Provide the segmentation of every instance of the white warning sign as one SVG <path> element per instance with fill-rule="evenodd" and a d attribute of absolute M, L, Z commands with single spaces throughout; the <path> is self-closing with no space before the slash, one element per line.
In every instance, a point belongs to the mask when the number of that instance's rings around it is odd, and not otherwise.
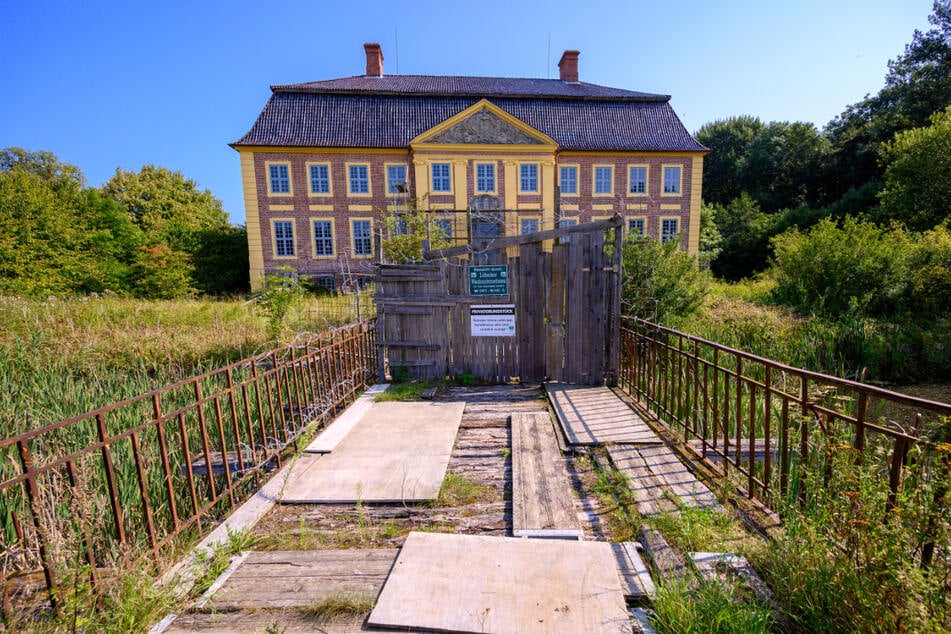
<path fill-rule="evenodd" d="M 515 304 L 492 304 L 490 305 L 470 305 L 471 334 L 473 337 L 482 336 L 515 336 Z"/>

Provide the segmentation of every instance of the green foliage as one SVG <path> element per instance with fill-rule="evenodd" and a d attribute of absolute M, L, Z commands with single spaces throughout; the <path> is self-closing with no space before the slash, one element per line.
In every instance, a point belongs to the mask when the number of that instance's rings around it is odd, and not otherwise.
<path fill-rule="evenodd" d="M 194 265 L 193 277 L 195 285 L 202 293 L 216 295 L 248 292 L 250 284 L 249 272 L 247 232 L 245 227 L 228 226 L 223 228 L 201 230 L 197 235 L 198 247 L 192 258 Z"/>
<path fill-rule="evenodd" d="M 925 314 L 936 315 L 947 314 L 948 307 L 951 306 L 951 228 L 945 225 L 926 232 L 918 239 L 908 259 L 909 280 L 911 287 L 911 296 L 917 309 Z"/>
<path fill-rule="evenodd" d="M 382 250 L 386 261 L 396 263 L 418 262 L 422 260 L 422 245 L 424 240 L 429 240 L 431 250 L 449 246 L 449 242 L 441 229 L 431 222 L 429 215 L 421 209 L 420 201 L 415 200 L 406 204 L 404 209 L 395 210 L 384 218 L 384 223 L 386 230 L 386 236 L 382 242 Z"/>
<path fill-rule="evenodd" d="M 700 307 L 707 292 L 708 276 L 698 268 L 696 258 L 679 250 L 679 240 L 674 239 L 662 244 L 658 241 L 650 238 L 634 240 L 629 238 L 623 243 L 622 252 L 623 267 L 622 292 L 622 305 L 624 314 L 646 318 L 665 325 L 672 325 L 696 312 Z"/>
<path fill-rule="evenodd" d="M 841 227 L 831 220 L 823 220 L 806 234 L 794 229 L 774 238 L 775 257 L 776 299 L 807 314 L 838 316 L 853 314 L 887 315 L 895 313 L 904 305 L 906 262 L 910 245 L 908 237 L 902 230 L 884 230 L 870 223 L 847 218 Z"/>
<path fill-rule="evenodd" d="M 743 190 L 740 175 L 743 170 L 753 142 L 767 127 L 758 118 L 750 116 L 738 116 L 709 123 L 700 128 L 695 135 L 699 142 L 713 151 L 704 158 L 703 181 L 703 194 L 706 201 L 724 206 L 739 196 Z"/>
<path fill-rule="evenodd" d="M 139 173 L 117 169 L 115 175 L 103 185 L 103 193 L 117 201 L 143 231 L 152 244 L 164 243 L 176 250 L 192 254 L 199 249 L 201 232 L 210 229 L 224 229 L 228 227 L 227 215 L 222 208 L 222 203 L 207 190 L 200 190 L 194 180 L 187 178 L 180 172 L 145 164 Z"/>
<path fill-rule="evenodd" d="M 285 318 L 294 304 L 302 302 L 304 291 L 302 283 L 306 278 L 299 276 L 295 270 L 289 267 L 280 267 L 277 273 L 267 274 L 264 278 L 264 288 L 255 298 L 256 304 L 264 313 L 268 319 L 269 331 L 276 338 L 282 330 Z"/>
<path fill-rule="evenodd" d="M 883 152 L 883 160 L 886 165 L 883 189 L 880 194 L 882 217 L 905 223 L 912 230 L 926 230 L 951 219 L 951 127 L 951 107 L 932 116 L 930 126 L 899 132 L 891 143 L 886 145 Z"/>
<path fill-rule="evenodd" d="M 660 587 L 653 604 L 654 614 L 651 620 L 658 634 L 709 633 L 728 633 L 745 634 L 773 632 L 776 618 L 772 610 L 744 592 L 736 583 L 704 583 L 692 588 L 685 584 L 666 584 Z"/>
<path fill-rule="evenodd" d="M 770 122 L 763 131 L 754 138 L 740 172 L 740 181 L 743 187 L 766 212 L 774 212 L 785 208 L 814 203 L 819 199 L 819 169 L 829 151 L 829 143 L 811 123 L 793 122 Z"/>
<path fill-rule="evenodd" d="M 716 224 L 715 219 L 716 208 L 711 205 L 703 203 L 701 207 L 698 262 L 701 269 L 706 270 L 710 268 L 712 262 L 718 257 L 722 250 L 723 237 Z"/>
<path fill-rule="evenodd" d="M 194 294 L 195 290 L 190 286 L 192 266 L 188 255 L 171 249 L 168 245 L 160 244 L 152 246 L 138 248 L 132 266 L 132 292 L 136 297 L 158 299 L 174 299 L 186 297 Z"/>
<path fill-rule="evenodd" d="M 725 206 L 715 206 L 713 213 L 714 222 L 721 236 L 721 251 L 711 263 L 711 270 L 720 278 L 730 280 L 740 279 L 764 268 L 768 260 L 771 219 L 761 211 L 759 205 L 749 194 L 743 193 Z"/>

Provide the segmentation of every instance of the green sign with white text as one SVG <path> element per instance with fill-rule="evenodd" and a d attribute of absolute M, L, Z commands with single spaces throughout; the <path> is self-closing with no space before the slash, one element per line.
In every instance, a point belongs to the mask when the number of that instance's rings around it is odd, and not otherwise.
<path fill-rule="evenodd" d="M 489 296 L 494 295 L 508 295 L 509 291 L 507 269 L 507 265 L 475 265 L 469 267 L 469 295 Z"/>

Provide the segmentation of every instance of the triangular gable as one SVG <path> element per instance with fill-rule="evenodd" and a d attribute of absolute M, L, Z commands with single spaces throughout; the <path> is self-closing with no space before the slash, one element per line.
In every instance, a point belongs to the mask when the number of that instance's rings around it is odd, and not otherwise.
<path fill-rule="evenodd" d="M 451 145 L 462 144 L 537 146 L 557 146 L 556 142 L 550 137 L 526 124 L 487 100 L 483 99 L 477 103 L 419 135 L 412 141 L 410 145 L 427 144 Z"/>

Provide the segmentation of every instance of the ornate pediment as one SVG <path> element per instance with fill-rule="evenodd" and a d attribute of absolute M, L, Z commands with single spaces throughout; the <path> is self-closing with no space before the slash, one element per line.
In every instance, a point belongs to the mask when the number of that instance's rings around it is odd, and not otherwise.
<path fill-rule="evenodd" d="M 468 145 L 483 145 L 554 146 L 555 142 L 551 138 L 528 125 L 486 100 L 482 100 L 431 129 L 414 139 L 413 144 Z"/>
<path fill-rule="evenodd" d="M 430 143 L 461 144 L 516 144 L 523 145 L 544 144 L 541 140 L 516 127 L 483 108 L 457 124 L 427 140 Z"/>

